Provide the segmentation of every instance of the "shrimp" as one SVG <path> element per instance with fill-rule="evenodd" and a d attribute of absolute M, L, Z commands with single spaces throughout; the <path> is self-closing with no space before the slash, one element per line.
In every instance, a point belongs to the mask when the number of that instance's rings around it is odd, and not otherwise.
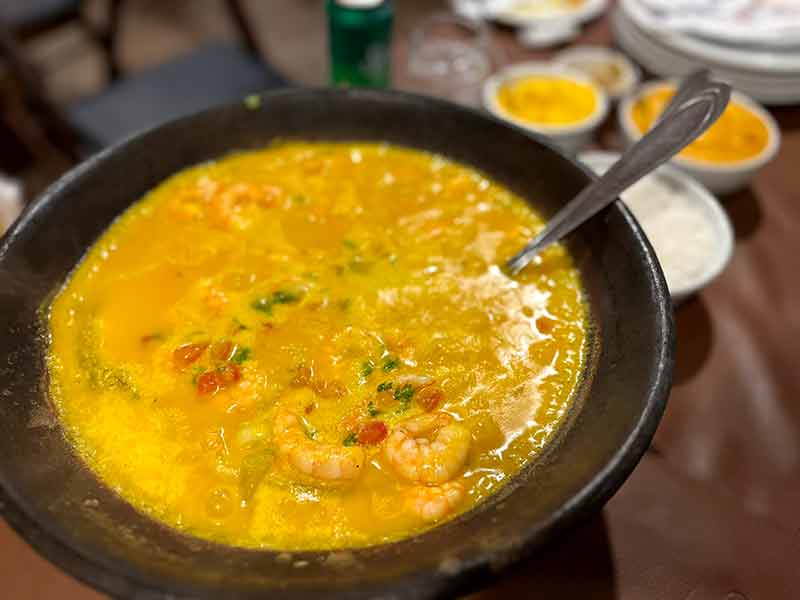
<path fill-rule="evenodd" d="M 425 414 L 402 421 L 387 438 L 384 449 L 384 455 L 394 470 L 404 478 L 411 481 L 430 484 L 440 484 L 453 479 L 465 463 L 471 440 L 469 431 L 463 426 L 455 422 L 452 417 L 444 413 L 439 412 Z"/>
<path fill-rule="evenodd" d="M 460 504 L 464 496 L 464 487 L 462 483 L 457 481 L 451 481 L 440 485 L 429 486 L 423 485 L 418 485 L 409 489 L 406 496 L 407 507 L 426 522 L 431 522 L 439 520 L 452 511 Z"/>
<path fill-rule="evenodd" d="M 354 480 L 360 473 L 365 460 L 364 450 L 356 445 L 348 447 L 314 441 L 309 439 L 297 415 L 284 409 L 279 409 L 274 421 L 273 434 L 280 455 L 286 457 L 291 465 L 300 472 L 318 479 L 330 481 Z"/>

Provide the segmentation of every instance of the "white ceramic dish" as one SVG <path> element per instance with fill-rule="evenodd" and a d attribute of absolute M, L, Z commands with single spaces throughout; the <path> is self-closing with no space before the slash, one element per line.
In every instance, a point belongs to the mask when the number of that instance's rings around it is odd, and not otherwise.
<path fill-rule="evenodd" d="M 578 7 L 560 7 L 555 0 L 551 2 L 540 0 L 488 0 L 484 13 L 489 18 L 499 23 L 514 27 L 526 27 L 536 25 L 546 25 L 554 21 L 568 19 L 580 24 L 589 21 L 599 16 L 607 8 L 608 0 L 587 0 Z M 514 8 L 524 4 L 529 4 L 535 8 L 527 13 Z"/>
<path fill-rule="evenodd" d="M 795 104 L 800 102 L 800 50 L 792 52 L 776 52 L 747 48 L 727 47 L 678 33 L 658 34 L 649 33 L 637 26 L 621 7 L 612 14 L 611 23 L 616 42 L 628 54 L 649 71 L 663 77 L 681 77 L 701 65 L 711 68 L 715 76 L 730 83 L 737 89 L 769 105 Z"/>
<path fill-rule="evenodd" d="M 746 186 L 757 172 L 775 156 L 780 145 L 780 133 L 778 125 L 770 114 L 760 105 L 750 98 L 738 92 L 734 92 L 731 100 L 743 105 L 757 116 L 767 126 L 768 136 L 767 146 L 756 156 L 749 159 L 727 163 L 717 163 L 678 156 L 673 158 L 670 162 L 696 179 L 716 194 L 729 194 Z M 617 114 L 620 129 L 626 146 L 642 137 L 631 116 L 631 108 L 639 98 L 663 87 L 676 85 L 676 81 L 653 81 L 642 86 L 633 94 L 628 96 L 619 104 Z"/>
<path fill-rule="evenodd" d="M 628 12 L 635 15 L 636 19 L 652 33 L 672 31 L 708 39 L 716 43 L 739 46 L 744 45 L 777 49 L 792 48 L 800 45 L 800 5 L 794 0 L 728 0 L 724 2 L 704 0 L 623 0 L 623 4 Z"/>
<path fill-rule="evenodd" d="M 592 74 L 587 68 L 578 65 L 607 64 L 613 64 L 619 69 L 620 75 L 617 82 L 612 86 L 604 86 L 599 82 L 595 80 L 597 84 L 602 87 L 611 99 L 617 99 L 633 91 L 640 81 L 641 75 L 639 70 L 623 53 L 600 46 L 576 46 L 557 54 L 554 59 L 555 63 L 571 69 L 579 70 L 591 78 Z"/>
<path fill-rule="evenodd" d="M 659 177 L 668 186 L 678 189 L 692 199 L 694 205 L 701 209 L 713 231 L 716 242 L 713 254 L 703 257 L 703 264 L 697 275 L 680 286 L 670 285 L 670 293 L 673 303 L 677 305 L 705 287 L 721 274 L 732 258 L 734 247 L 734 237 L 733 230 L 729 217 L 716 199 L 703 185 L 681 171 L 669 165 L 663 165 L 647 177 Z M 580 154 L 578 158 L 597 174 L 603 173 L 621 156 L 616 153 L 592 151 Z M 667 257 L 659 257 L 660 262 Z M 646 229 L 646 223 L 642 226 Z"/>
<path fill-rule="evenodd" d="M 599 88 L 583 73 L 553 63 L 529 62 L 514 65 L 506 68 L 487 79 L 483 87 L 483 105 L 489 112 L 513 124 L 545 136 L 567 152 L 575 153 L 591 142 L 595 131 L 607 115 L 609 103 L 606 94 Z M 577 123 L 568 125 L 555 125 L 537 124 L 522 120 L 509 113 L 500 105 L 497 97 L 499 89 L 505 84 L 520 78 L 535 75 L 546 75 L 571 79 L 592 86 L 596 95 L 596 109 L 589 117 Z"/>

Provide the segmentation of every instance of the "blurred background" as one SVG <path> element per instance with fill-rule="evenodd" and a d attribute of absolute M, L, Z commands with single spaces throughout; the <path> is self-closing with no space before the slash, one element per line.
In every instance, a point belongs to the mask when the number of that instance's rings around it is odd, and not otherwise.
<path fill-rule="evenodd" d="M 83 0 L 0 0 L 0 231 L 15 218 L 22 206 L 82 159 L 132 133 L 175 117 L 223 102 L 259 103 L 258 93 L 288 86 L 356 86 L 389 87 L 437 96 L 480 109 L 548 136 L 568 152 L 624 149 L 658 116 L 660 81 L 706 66 L 736 89 L 735 110 L 693 154 L 672 162 L 677 171 L 662 202 L 669 204 L 677 181 L 704 184 L 702 196 L 715 206 L 719 234 L 692 261 L 723 255 L 707 278 L 675 300 L 678 340 L 675 388 L 654 444 L 630 480 L 596 519 L 554 544 L 545 558 L 520 564 L 483 598 L 528 597 L 533 584 L 543 597 L 612 599 L 747 600 L 797 598 L 800 557 L 800 373 L 795 364 L 800 329 L 797 229 L 800 225 L 797 195 L 800 145 L 800 0 L 394 0 Z M 0 521 L 0 596 L 14 599 L 99 597 L 40 559 Z M 590 86 L 598 102 L 582 117 L 575 96 L 552 78 Z"/>

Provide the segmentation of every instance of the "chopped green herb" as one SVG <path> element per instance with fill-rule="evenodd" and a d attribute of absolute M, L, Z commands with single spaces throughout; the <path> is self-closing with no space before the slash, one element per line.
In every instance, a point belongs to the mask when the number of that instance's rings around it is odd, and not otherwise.
<path fill-rule="evenodd" d="M 237 331 L 241 331 L 246 330 L 249 328 L 237 318 L 233 316 L 233 321 L 237 328 Z"/>
<path fill-rule="evenodd" d="M 308 438 L 312 440 L 316 439 L 317 434 L 316 430 L 312 427 L 311 426 L 307 426 L 306 428 L 305 426 L 305 433 Z"/>
<path fill-rule="evenodd" d="M 196 385 L 197 384 L 197 380 L 202 373 L 204 372 L 204 368 L 200 366 L 196 365 L 193 369 L 192 372 L 192 376 L 191 381 L 192 385 Z"/>
<path fill-rule="evenodd" d="M 310 200 L 307 196 L 300 194 L 299 195 L 295 195 L 291 197 L 291 200 L 293 204 L 307 204 L 311 201 Z"/>
<path fill-rule="evenodd" d="M 302 296 L 299 293 L 283 290 L 276 290 L 271 296 L 263 297 L 257 299 L 250 305 L 256 310 L 271 315 L 272 313 L 273 306 L 277 304 L 287 304 L 299 302 Z"/>
<path fill-rule="evenodd" d="M 382 392 L 387 391 L 391 389 L 393 384 L 390 381 L 386 381 L 381 383 L 377 386 L 377 390 L 378 392 Z"/>
<path fill-rule="evenodd" d="M 384 372 L 389 372 L 399 367 L 400 365 L 399 361 L 393 357 L 387 357 L 384 361 L 382 368 Z"/>
<path fill-rule="evenodd" d="M 374 402 L 370 401 L 368 404 L 367 410 L 369 415 L 373 417 L 379 415 L 380 411 L 377 407 Z"/>
<path fill-rule="evenodd" d="M 409 384 L 407 384 L 395 390 L 394 395 L 395 400 L 402 401 L 400 402 L 406 403 L 410 401 L 414 394 L 414 388 Z"/>
<path fill-rule="evenodd" d="M 366 261 L 359 255 L 355 255 L 351 261 L 349 261 L 348 266 L 352 271 L 356 273 L 363 274 L 367 273 L 372 267 L 372 263 Z"/>
<path fill-rule="evenodd" d="M 350 432 L 344 439 L 343 441 L 343 445 L 346 446 L 352 446 L 356 444 L 357 442 L 357 436 L 354 432 Z"/>
<path fill-rule="evenodd" d="M 282 290 L 277 290 L 279 291 L 274 292 L 272 299 L 273 303 L 278 304 L 284 304 L 295 303 L 300 300 L 300 295 L 294 292 Z"/>
<path fill-rule="evenodd" d="M 270 297 L 263 297 L 256 300 L 251 304 L 252 308 L 260 312 L 270 315 L 272 314 L 272 308 L 273 304 Z"/>
<path fill-rule="evenodd" d="M 249 94 L 244 99 L 244 103 L 245 107 L 251 110 L 258 110 L 261 106 L 261 97 L 257 94 Z"/>
<path fill-rule="evenodd" d="M 249 359 L 251 353 L 251 349 L 247 347 L 239 347 L 235 352 L 231 359 L 234 363 L 241 364 Z"/>
<path fill-rule="evenodd" d="M 342 243 L 347 248 L 355 250 L 357 246 L 356 242 L 350 239 L 344 239 Z"/>
<path fill-rule="evenodd" d="M 338 308 L 343 312 L 347 312 L 349 309 L 351 304 L 351 300 L 349 298 L 340 299 L 337 303 Z"/>
<path fill-rule="evenodd" d="M 367 360 L 362 364 L 360 373 L 363 378 L 369 377 L 373 372 L 374 368 L 374 364 L 371 360 Z"/>

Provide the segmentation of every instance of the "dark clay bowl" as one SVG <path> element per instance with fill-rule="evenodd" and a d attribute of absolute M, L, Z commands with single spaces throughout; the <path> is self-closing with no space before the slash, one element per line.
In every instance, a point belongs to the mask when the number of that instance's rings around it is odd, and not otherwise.
<path fill-rule="evenodd" d="M 86 161 L 57 182 L 34 203 L 0 243 L 0 510 L 11 525 L 44 556 L 79 579 L 118 597 L 157 598 L 363 598 L 409 598 L 448 597 L 486 585 L 506 565 L 526 555 L 580 517 L 597 510 L 617 490 L 646 450 L 664 409 L 671 378 L 674 335 L 668 291 L 654 254 L 633 217 L 619 202 L 573 233 L 568 243 L 582 273 L 591 313 L 591 342 L 578 400 L 566 423 L 544 453 L 495 496 L 459 518 L 406 541 L 350 551 L 290 554 L 225 547 L 183 535 L 137 512 L 87 470 L 63 436 L 48 399 L 42 312 L 84 253 L 110 223 L 145 192 L 180 169 L 234 150 L 260 147 L 279 137 L 307 140 L 380 140 L 432 151 L 473 166 L 527 198 L 544 214 L 552 214 L 591 180 L 587 171 L 537 137 L 477 112 L 432 99 L 396 93 L 363 91 L 293 90 L 263 96 L 260 108 L 232 105 L 175 121 L 133 138 Z"/>

